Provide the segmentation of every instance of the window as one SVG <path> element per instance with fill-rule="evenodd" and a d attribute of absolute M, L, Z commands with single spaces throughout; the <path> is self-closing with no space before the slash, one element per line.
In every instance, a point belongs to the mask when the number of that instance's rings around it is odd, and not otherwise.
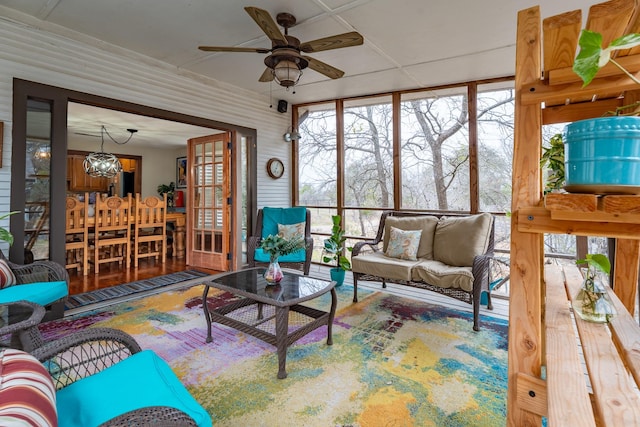
<path fill-rule="evenodd" d="M 465 212 L 487 211 L 498 215 L 496 226 L 498 248 L 509 251 L 510 219 L 505 215 L 510 209 L 514 101 L 513 80 L 497 79 L 479 84 L 472 83 L 432 89 L 296 106 L 300 138 L 297 142 L 298 203 L 311 209 L 313 219 L 312 232 L 318 249 L 314 255 L 315 263 L 321 260 L 322 240 L 330 234 L 331 215 L 337 213 L 343 217 L 343 225 L 352 245 L 358 239 L 375 237 L 382 211 L 390 209 Z"/>

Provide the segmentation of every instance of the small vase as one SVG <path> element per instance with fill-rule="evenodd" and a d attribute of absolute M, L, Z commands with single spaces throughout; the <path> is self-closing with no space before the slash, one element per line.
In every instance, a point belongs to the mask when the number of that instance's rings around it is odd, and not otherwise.
<path fill-rule="evenodd" d="M 575 313 L 583 320 L 598 323 L 607 323 L 617 313 L 603 283 L 604 275 L 599 273 L 595 274 L 590 269 L 582 269 L 585 278 L 582 287 L 574 299 L 572 305 Z"/>
<path fill-rule="evenodd" d="M 283 273 L 281 268 L 278 262 L 277 258 L 272 260 L 271 260 L 268 266 L 266 271 L 264 273 L 264 277 L 268 284 L 275 284 L 281 281 L 283 277 Z"/>

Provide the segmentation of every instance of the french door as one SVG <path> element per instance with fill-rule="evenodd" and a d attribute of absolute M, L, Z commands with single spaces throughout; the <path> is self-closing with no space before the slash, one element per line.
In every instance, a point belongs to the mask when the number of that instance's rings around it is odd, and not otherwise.
<path fill-rule="evenodd" d="M 230 133 L 226 132 L 218 134 L 196 138 L 188 140 L 187 173 L 187 265 L 225 271 L 229 269 L 230 241 Z"/>

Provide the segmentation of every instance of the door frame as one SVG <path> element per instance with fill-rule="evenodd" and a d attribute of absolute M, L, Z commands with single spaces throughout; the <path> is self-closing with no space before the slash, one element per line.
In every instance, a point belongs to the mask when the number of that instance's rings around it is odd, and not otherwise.
<path fill-rule="evenodd" d="M 236 165 L 238 161 L 235 148 L 239 142 L 235 135 L 240 134 L 254 142 L 249 145 L 247 167 L 247 222 L 246 226 L 250 231 L 254 223 L 257 210 L 257 182 L 255 170 L 257 151 L 256 145 L 257 133 L 255 129 L 175 112 L 115 99 L 21 79 L 13 78 L 13 116 L 11 174 L 11 196 L 10 209 L 23 211 L 25 203 L 25 191 L 24 187 L 27 107 L 27 100 L 31 98 L 52 102 L 51 144 L 52 148 L 52 165 L 51 194 L 61 196 L 51 198 L 51 211 L 50 259 L 64 265 L 65 261 L 64 241 L 65 205 L 63 196 L 66 192 L 67 110 L 68 102 L 74 102 L 167 120 L 230 132 L 232 149 L 231 158 L 232 165 Z M 24 215 L 12 215 L 10 219 L 10 227 L 16 242 L 22 242 L 24 238 Z M 23 245 L 15 244 L 10 247 L 9 259 L 17 263 L 24 263 Z M 232 240 L 231 257 L 231 268 L 238 268 L 239 250 L 240 245 Z M 236 168 L 232 167 L 232 192 L 240 191 L 234 187 L 241 180 L 236 175 Z M 239 236 L 240 232 L 234 228 L 242 226 L 233 220 L 230 225 L 234 236 Z M 232 218 L 236 217 L 236 211 L 243 209 L 236 202 L 232 207 Z"/>

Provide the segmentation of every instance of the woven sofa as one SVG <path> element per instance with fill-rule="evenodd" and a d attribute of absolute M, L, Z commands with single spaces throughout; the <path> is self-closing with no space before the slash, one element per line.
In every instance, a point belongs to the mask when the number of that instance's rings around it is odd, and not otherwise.
<path fill-rule="evenodd" d="M 494 217 L 487 213 L 472 215 L 446 215 L 419 213 L 400 211 L 386 211 L 382 214 L 375 239 L 359 242 L 354 247 L 352 253 L 352 266 L 354 286 L 354 296 L 353 301 L 357 303 L 357 289 L 359 281 L 370 281 L 381 282 L 384 289 L 387 283 L 400 284 L 433 291 L 473 305 L 473 330 L 479 331 L 479 310 L 482 291 L 487 292 L 488 308 L 492 310 L 489 282 L 489 271 L 494 249 Z M 407 248 L 413 247 L 409 237 L 414 239 L 418 239 L 412 253 L 407 253 Z M 391 251 L 396 245 L 401 247 L 400 255 Z M 391 239 L 392 232 L 402 238 L 396 242 Z"/>

